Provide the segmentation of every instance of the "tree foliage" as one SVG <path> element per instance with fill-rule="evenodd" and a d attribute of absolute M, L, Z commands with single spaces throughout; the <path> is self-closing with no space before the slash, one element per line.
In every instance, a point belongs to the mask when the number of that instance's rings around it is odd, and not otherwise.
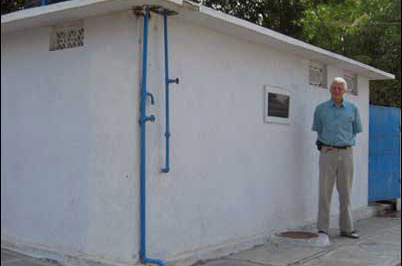
<path fill-rule="evenodd" d="M 303 31 L 300 21 L 304 15 L 305 5 L 301 0 L 244 0 L 240 1 L 236 0 L 205 0 L 201 3 L 215 9 L 235 16 L 257 24 L 261 26 L 269 28 L 290 36 L 297 38 L 301 37 Z"/>
<path fill-rule="evenodd" d="M 27 8 L 38 6 L 40 6 L 42 2 L 42 0 L 1 0 L 1 13 L 2 15 L 13 12 L 21 10 Z M 70 0 L 46 0 L 47 5 L 48 4 L 52 4 L 60 2 L 68 1 Z"/>
<path fill-rule="evenodd" d="M 23 9 L 25 2 L 24 0 L 1 0 L 1 15 L 17 11 Z"/>
<path fill-rule="evenodd" d="M 307 6 L 304 17 L 302 21 L 304 32 L 302 39 L 307 42 L 362 62 L 396 75 L 396 79 L 391 81 L 373 81 L 370 85 L 370 100 L 371 104 L 400 107 L 401 87 L 401 15 L 400 11 L 401 5 L 401 0 L 330 0 L 322 3 L 309 1 L 305 1 Z"/>

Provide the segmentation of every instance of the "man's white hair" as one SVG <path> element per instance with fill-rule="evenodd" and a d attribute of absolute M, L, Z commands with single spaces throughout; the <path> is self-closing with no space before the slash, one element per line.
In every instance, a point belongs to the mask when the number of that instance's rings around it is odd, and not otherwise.
<path fill-rule="evenodd" d="M 343 84 L 343 85 L 346 91 L 348 88 L 346 80 L 342 77 L 335 77 L 333 80 L 332 85 L 331 83 L 331 87 L 335 84 Z"/>

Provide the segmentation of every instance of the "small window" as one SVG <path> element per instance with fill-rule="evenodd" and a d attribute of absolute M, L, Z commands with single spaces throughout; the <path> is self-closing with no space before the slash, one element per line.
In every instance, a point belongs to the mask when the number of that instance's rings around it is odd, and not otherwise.
<path fill-rule="evenodd" d="M 82 22 L 77 22 L 79 23 L 75 23 L 58 26 L 54 26 L 51 31 L 50 42 L 50 51 L 62 50 L 72 48 L 79 47 L 84 45 L 84 28 Z"/>
<path fill-rule="evenodd" d="M 281 88 L 269 86 L 265 86 L 265 116 L 264 120 L 268 123 L 276 123 L 289 124 L 291 117 L 291 96 L 290 92 Z"/>
<path fill-rule="evenodd" d="M 348 87 L 347 93 L 354 95 L 358 95 L 357 79 L 357 75 L 349 73 L 345 73 L 344 76 L 345 79 L 347 83 L 347 87 Z"/>
<path fill-rule="evenodd" d="M 310 85 L 322 88 L 327 88 L 327 69 L 325 65 L 313 62 L 311 62 L 309 66 L 309 83 Z"/>

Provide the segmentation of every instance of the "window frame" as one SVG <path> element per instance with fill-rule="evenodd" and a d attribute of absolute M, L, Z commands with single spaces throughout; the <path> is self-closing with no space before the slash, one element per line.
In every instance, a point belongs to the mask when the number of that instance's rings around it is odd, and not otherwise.
<path fill-rule="evenodd" d="M 327 65 L 325 64 L 320 63 L 312 61 L 309 62 L 308 75 L 308 81 L 310 86 L 323 89 L 328 89 L 328 74 Z M 312 68 L 319 69 L 321 70 L 321 82 L 319 83 L 314 82 L 311 80 L 311 76 L 310 74 L 312 70 Z"/>
<path fill-rule="evenodd" d="M 286 125 L 291 124 L 293 113 L 293 100 L 292 93 L 291 91 L 277 86 L 265 85 L 264 88 L 264 121 L 265 123 L 284 124 Z M 288 96 L 289 98 L 289 108 L 288 112 L 289 114 L 287 118 L 282 117 L 270 116 L 268 114 L 269 107 L 269 103 L 268 96 L 269 98 L 269 93 L 279 94 Z"/>
<path fill-rule="evenodd" d="M 348 88 L 346 92 L 346 93 L 350 95 L 358 96 L 358 75 L 347 71 L 344 71 L 344 75 L 343 76 L 347 83 Z M 353 88 L 350 88 L 350 83 L 347 81 L 350 81 L 351 79 Z"/>

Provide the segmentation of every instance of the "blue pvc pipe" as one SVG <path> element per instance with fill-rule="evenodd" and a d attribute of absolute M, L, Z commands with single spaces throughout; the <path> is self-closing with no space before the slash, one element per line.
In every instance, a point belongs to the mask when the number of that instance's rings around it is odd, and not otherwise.
<path fill-rule="evenodd" d="M 141 207 L 140 205 L 141 219 L 140 221 L 141 225 L 141 232 L 140 255 L 141 263 L 145 264 L 149 263 L 164 266 L 164 261 L 147 258 L 146 253 L 146 122 L 155 120 L 153 116 L 146 117 L 146 102 L 147 98 L 150 94 L 147 91 L 147 66 L 148 32 L 148 26 L 149 22 L 150 12 L 147 10 L 144 17 L 143 57 L 142 72 L 142 81 L 141 94 L 140 113 L 141 135 L 141 152 L 140 175 L 140 193 Z"/>
<path fill-rule="evenodd" d="M 170 144 L 169 142 L 171 134 L 170 133 L 170 126 L 169 105 L 169 86 L 170 82 L 169 78 L 169 74 L 168 41 L 168 34 L 167 19 L 168 15 L 166 10 L 164 13 L 164 33 L 165 55 L 165 91 L 166 97 L 165 95 L 166 104 L 165 102 L 166 124 L 166 129 L 165 133 L 166 143 L 166 157 L 165 166 L 162 170 L 162 172 L 167 173 L 170 171 L 169 159 L 170 149 Z"/>
<path fill-rule="evenodd" d="M 165 105 L 166 121 L 166 129 L 165 133 L 166 143 L 166 159 L 165 166 L 166 167 L 162 168 L 162 172 L 167 173 L 170 171 L 170 163 L 169 159 L 170 151 L 170 139 L 171 135 L 170 130 L 170 123 L 169 92 L 169 84 L 172 83 L 179 83 L 178 79 L 173 80 L 169 78 L 169 61 L 168 50 L 169 52 L 168 45 L 168 12 L 166 9 L 164 12 L 164 32 L 165 54 L 165 79 L 166 95 L 165 99 L 166 101 Z"/>
<path fill-rule="evenodd" d="M 42 6 L 46 5 L 46 3 L 47 5 L 46 0 L 42 0 L 41 3 Z"/>

